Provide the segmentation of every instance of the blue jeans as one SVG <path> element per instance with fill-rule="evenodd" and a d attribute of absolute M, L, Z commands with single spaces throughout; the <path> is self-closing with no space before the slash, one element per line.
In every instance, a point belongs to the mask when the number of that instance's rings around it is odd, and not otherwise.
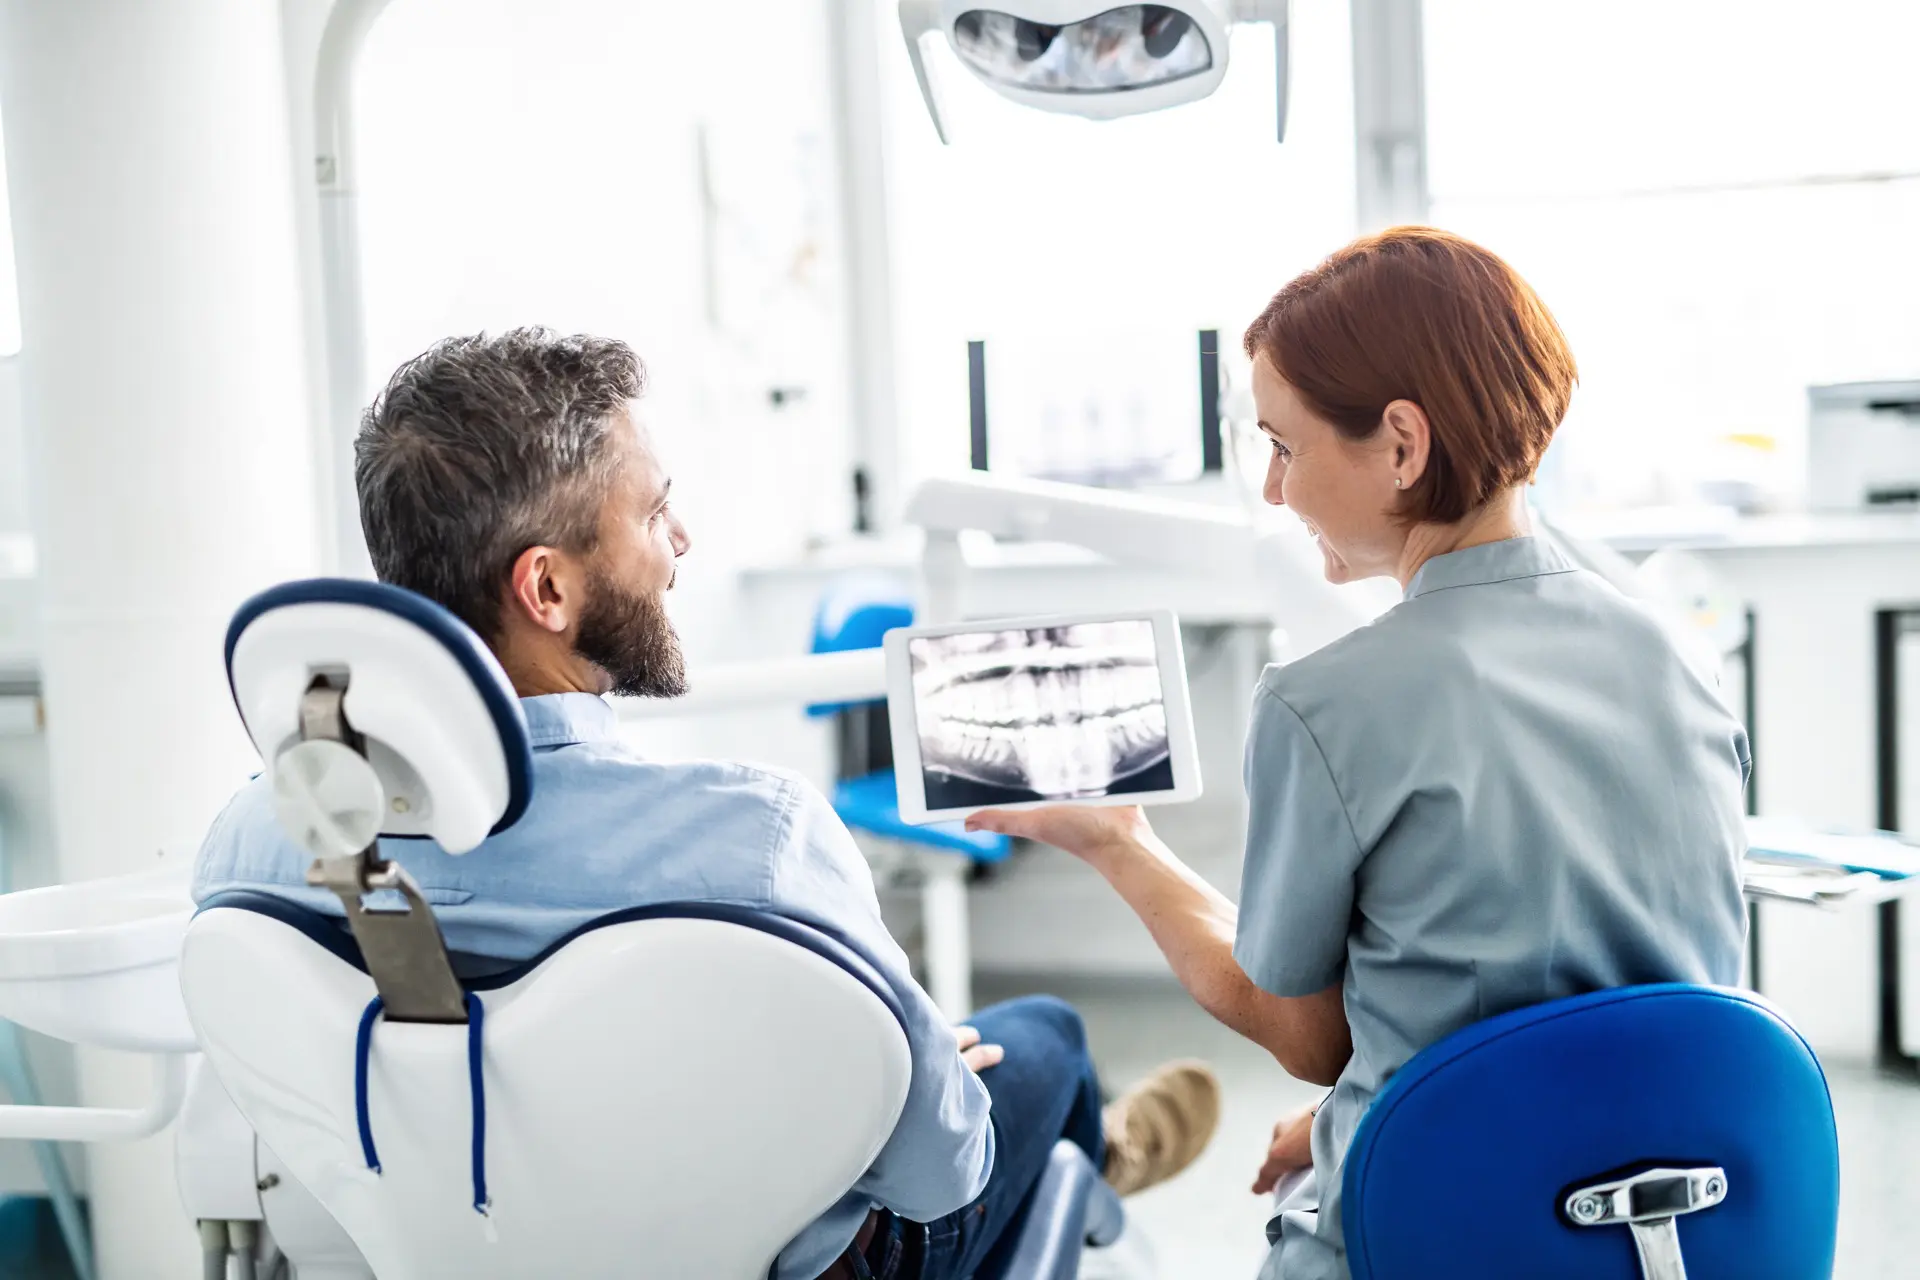
<path fill-rule="evenodd" d="M 1005 1059 L 979 1076 L 992 1098 L 995 1157 L 988 1185 L 974 1203 L 929 1224 L 888 1222 L 884 1229 L 893 1239 L 879 1251 L 887 1260 L 871 1273 L 874 1280 L 1000 1280 L 1031 1208 L 1032 1196 L 1055 1143 L 1063 1137 L 1083 1148 L 1098 1169 L 1104 1161 L 1100 1094 L 1079 1014 L 1069 1005 L 1053 997 L 1033 995 L 983 1009 L 967 1021 L 981 1033 L 983 1043 L 1002 1045 Z"/>

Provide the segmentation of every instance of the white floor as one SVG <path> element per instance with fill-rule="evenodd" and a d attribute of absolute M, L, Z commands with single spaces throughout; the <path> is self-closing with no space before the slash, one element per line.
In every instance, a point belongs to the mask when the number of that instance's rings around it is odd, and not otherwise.
<path fill-rule="evenodd" d="M 1263 1052 L 1216 1024 L 1176 989 L 1158 982 L 1053 984 L 1044 987 L 1075 1002 L 1082 1012 L 1103 1078 L 1119 1088 L 1170 1057 L 1201 1057 L 1211 1061 L 1226 1087 L 1222 1128 L 1212 1147 L 1186 1175 L 1129 1201 L 1130 1222 L 1143 1229 L 1164 1280 L 1254 1280 L 1264 1254 L 1265 1201 L 1249 1193 L 1273 1123 L 1285 1112 L 1311 1102 L 1322 1092 L 1286 1076 Z M 1909 1280 L 1920 1275 L 1920 1081 L 1888 1077 L 1861 1063 L 1827 1062 L 1841 1136 L 1843 1197 L 1836 1280 Z M 983 979 L 977 994 L 981 1004 L 1040 988 L 1041 984 Z"/>

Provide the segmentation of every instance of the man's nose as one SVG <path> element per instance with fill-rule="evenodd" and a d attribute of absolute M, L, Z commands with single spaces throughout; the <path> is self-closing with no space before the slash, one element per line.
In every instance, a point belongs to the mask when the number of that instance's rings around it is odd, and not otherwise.
<path fill-rule="evenodd" d="M 691 544 L 690 536 L 684 524 L 675 516 L 672 520 L 670 539 L 676 557 L 685 555 L 690 550 Z"/>

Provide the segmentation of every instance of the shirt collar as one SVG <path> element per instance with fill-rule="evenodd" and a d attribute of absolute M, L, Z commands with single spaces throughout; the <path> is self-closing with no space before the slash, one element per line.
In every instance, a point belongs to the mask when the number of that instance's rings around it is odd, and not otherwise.
<path fill-rule="evenodd" d="M 1488 543 L 1433 557 L 1422 565 L 1406 589 L 1405 600 L 1448 589 L 1482 585 L 1575 571 L 1576 567 L 1556 546 L 1535 536 L 1520 536 Z"/>
<path fill-rule="evenodd" d="M 528 725 L 531 743 L 535 749 L 609 740 L 617 736 L 617 720 L 614 710 L 605 699 L 589 693 L 573 692 L 521 698 L 520 703 Z"/>

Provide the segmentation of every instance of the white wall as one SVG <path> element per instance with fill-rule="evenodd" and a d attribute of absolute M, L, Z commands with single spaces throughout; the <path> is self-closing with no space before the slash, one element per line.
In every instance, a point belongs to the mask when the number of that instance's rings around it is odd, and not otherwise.
<path fill-rule="evenodd" d="M 729 11 L 725 25 L 754 35 L 720 43 L 712 14 L 700 7 L 603 0 L 397 0 L 372 29 L 357 79 L 370 398 L 396 365 L 442 336 L 528 324 L 621 337 L 637 349 L 652 377 L 643 412 L 674 477 L 674 503 L 694 538 L 669 607 L 696 662 L 766 653 L 765 622 L 741 614 L 735 573 L 743 564 L 796 557 L 812 542 L 847 532 L 852 522 L 840 244 L 824 1 L 751 0 Z M 691 755 L 719 749 L 731 736 L 711 725 L 671 724 L 651 734 L 661 752 Z M 789 653 L 805 647 L 804 618 L 784 638 Z M 776 408 L 772 391 L 803 393 Z"/>
<path fill-rule="evenodd" d="M 532 6 L 504 0 L 398 0 L 374 27 L 362 60 L 356 91 L 361 147 L 370 394 L 397 363 L 447 335 L 533 323 L 627 339 L 647 362 L 654 382 L 645 411 L 675 475 L 675 503 L 693 530 L 697 549 L 682 579 L 696 595 L 744 559 L 798 550 L 809 536 L 841 532 L 848 525 L 844 372 L 823 4 L 754 0 L 729 12 L 726 25 L 754 33 L 719 45 L 712 15 L 699 7 L 570 0 Z M 791 407 L 773 408 L 771 389 L 805 389 Z"/>
<path fill-rule="evenodd" d="M 1920 244 L 1920 147 L 1909 55 L 1920 38 L 1920 7 L 1877 0 L 1833 0 L 1811 7 L 1792 0 L 1484 0 L 1425 7 L 1432 221 L 1478 239 L 1506 257 L 1533 283 L 1564 326 L 1584 377 L 1556 451 L 1564 499 L 1607 505 L 1697 500 L 1702 480 L 1746 477 L 1796 493 L 1805 461 L 1806 386 L 1817 383 L 1920 376 Z M 1730 443 L 1729 436 L 1760 437 L 1772 447 Z"/>
<path fill-rule="evenodd" d="M 1756 793 L 1760 814 L 1870 829 L 1877 820 L 1872 616 L 1877 608 L 1920 602 L 1920 548 L 1910 542 L 1878 546 L 1700 551 L 1756 611 Z M 1875 912 L 1855 909 L 1828 914 L 1777 904 L 1762 906 L 1761 976 L 1763 992 L 1783 1006 L 1821 1053 L 1864 1059 L 1872 1053 L 1877 1027 L 1877 937 Z M 1909 947 L 1920 939 L 1908 925 Z M 1920 920 L 1911 906 L 1905 919 Z"/>
<path fill-rule="evenodd" d="M 1155 340 L 1173 342 L 1186 360 L 1179 391 L 1197 383 L 1195 331 L 1218 328 L 1230 364 L 1245 326 L 1286 281 L 1352 237 L 1355 225 L 1351 61 L 1347 3 L 1316 2 L 1292 7 L 1291 110 L 1286 143 L 1275 140 L 1272 32 L 1266 25 L 1242 27 L 1233 35 L 1227 77 L 1211 97 L 1174 111 L 1094 122 L 1016 106 L 979 83 L 946 48 L 932 49 L 951 120 L 953 146 L 940 146 L 904 55 L 889 45 L 880 70 L 887 94 L 903 469 L 910 479 L 966 468 L 968 459 L 967 341 L 988 340 L 988 383 L 995 382 L 995 350 L 1076 333 L 1120 347 Z M 1127 368 L 1100 364 L 1059 369 L 1054 381 L 1070 392 L 1075 378 L 1125 381 Z M 854 0 L 879 4 L 885 33 L 898 31 L 892 0 Z M 1041 378 L 1030 394 L 1055 391 Z"/>

